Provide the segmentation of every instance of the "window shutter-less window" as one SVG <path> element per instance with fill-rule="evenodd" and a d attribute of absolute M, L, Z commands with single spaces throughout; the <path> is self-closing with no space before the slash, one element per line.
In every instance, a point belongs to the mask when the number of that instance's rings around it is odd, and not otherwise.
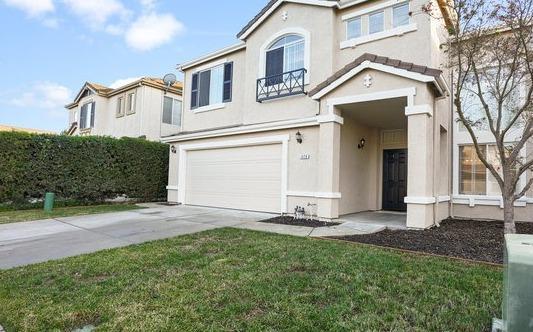
<path fill-rule="evenodd" d="M 90 119 L 91 119 L 90 123 L 90 127 L 92 128 L 94 127 L 95 115 L 95 102 L 93 102 L 89 105 L 91 105 L 91 115 Z"/>
<path fill-rule="evenodd" d="M 192 80 L 191 99 L 191 109 L 197 108 L 198 106 L 198 75 L 199 77 L 198 73 L 194 73 L 192 76 Z"/>
<path fill-rule="evenodd" d="M 231 102 L 232 98 L 232 90 L 233 68 L 233 62 L 229 62 L 224 65 L 224 74 L 223 95 L 223 102 Z"/>
<path fill-rule="evenodd" d="M 172 124 L 172 109 L 173 103 L 172 98 L 168 97 L 164 97 L 163 108 L 163 113 L 162 122 L 166 124 Z"/>
<path fill-rule="evenodd" d="M 268 77 L 266 84 L 268 86 L 281 83 L 283 79 L 284 60 L 284 48 L 282 47 L 277 49 L 266 52 L 266 77 Z"/>
<path fill-rule="evenodd" d="M 209 105 L 210 87 L 211 76 L 211 72 L 212 71 L 209 70 L 202 72 L 199 75 L 199 107 L 205 106 Z"/>
<path fill-rule="evenodd" d="M 80 121 L 79 125 L 81 129 L 82 129 L 86 128 L 87 106 L 89 105 L 85 104 L 87 105 L 83 105 L 80 112 Z"/>

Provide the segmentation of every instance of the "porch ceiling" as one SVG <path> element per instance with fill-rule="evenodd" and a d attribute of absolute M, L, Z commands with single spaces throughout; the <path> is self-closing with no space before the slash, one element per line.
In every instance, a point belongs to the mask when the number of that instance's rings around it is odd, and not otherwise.
<path fill-rule="evenodd" d="M 370 127 L 374 127 L 384 129 L 402 129 L 407 128 L 407 118 L 405 115 L 405 108 L 407 105 L 407 99 L 403 97 L 402 98 L 398 98 L 366 102 L 341 105 L 337 106 L 342 112 L 342 116 L 346 118 L 351 118 L 360 123 Z"/>

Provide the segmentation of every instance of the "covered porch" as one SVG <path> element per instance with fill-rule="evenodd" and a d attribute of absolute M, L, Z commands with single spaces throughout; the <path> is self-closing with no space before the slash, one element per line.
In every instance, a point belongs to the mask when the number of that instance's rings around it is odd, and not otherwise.
<path fill-rule="evenodd" d="M 449 137 L 447 133 L 448 116 L 439 109 L 445 109 L 446 103 L 439 102 L 445 95 L 445 85 L 439 82 L 441 72 L 425 67 L 421 67 L 386 58 L 372 58 L 380 63 L 376 66 L 370 57 L 362 61 L 357 59 L 352 69 L 349 65 L 323 85 L 311 92 L 312 97 L 320 100 L 322 113 L 333 121 L 325 121 L 320 127 L 320 174 L 331 171 L 332 177 L 318 182 L 322 190 L 339 193 L 339 199 L 331 199 L 318 204 L 319 215 L 329 215 L 335 218 L 364 218 L 368 222 L 385 222 L 383 212 L 396 212 L 396 226 L 423 229 L 428 228 L 449 216 L 449 205 L 445 198 L 448 191 L 448 157 Z M 417 73 L 402 68 L 415 68 Z"/>

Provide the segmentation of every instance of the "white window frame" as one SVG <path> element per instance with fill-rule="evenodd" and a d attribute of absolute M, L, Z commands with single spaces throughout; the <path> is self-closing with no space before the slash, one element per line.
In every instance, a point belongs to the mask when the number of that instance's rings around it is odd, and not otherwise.
<path fill-rule="evenodd" d="M 173 126 L 181 128 L 182 127 L 183 119 L 184 108 L 183 105 L 183 100 L 180 98 L 176 98 L 172 96 L 163 96 L 161 114 L 161 124 Z M 172 101 L 171 119 L 171 123 L 170 124 L 162 121 L 164 121 L 164 104 L 165 98 L 170 98 Z M 180 124 L 178 125 L 173 124 L 174 116 L 174 109 L 175 101 L 179 101 L 181 104 L 181 109 L 179 115 L 180 120 Z"/>
<path fill-rule="evenodd" d="M 80 130 L 89 130 L 93 128 L 93 126 L 91 126 L 92 118 L 92 106 L 89 112 L 87 113 L 86 118 L 87 127 L 82 127 L 81 118 L 82 109 L 85 105 L 89 105 L 93 104 L 94 100 L 91 99 L 82 104 L 82 105 L 80 108 L 80 121 L 79 126 Z"/>
<path fill-rule="evenodd" d="M 120 96 L 118 96 L 116 104 L 116 117 L 119 118 L 124 116 L 125 115 L 124 108 L 124 96 L 122 95 Z"/>
<path fill-rule="evenodd" d="M 304 39 L 304 67 L 307 71 L 305 78 L 304 85 L 308 85 L 310 81 L 311 73 L 310 63 L 311 51 L 311 36 L 310 32 L 302 28 L 298 27 L 294 27 L 283 29 L 272 35 L 263 43 L 259 50 L 259 66 L 258 70 L 257 79 L 266 77 L 266 54 L 272 44 L 280 38 L 286 35 L 294 34 L 302 36 Z"/>
<path fill-rule="evenodd" d="M 368 35 L 372 35 L 384 32 L 386 28 L 385 15 L 385 9 L 382 9 L 368 14 Z M 383 18 L 382 21 L 382 29 L 378 31 L 374 32 L 372 32 L 370 31 L 371 25 L 371 17 L 378 14 L 381 14 Z"/>
<path fill-rule="evenodd" d="M 402 27 L 407 26 L 411 24 L 411 14 L 410 16 L 411 10 L 411 5 L 410 1 L 406 1 L 395 5 L 391 7 L 390 14 L 390 21 L 391 19 L 390 25 L 391 29 L 396 29 Z M 394 24 L 394 9 L 397 8 L 407 5 L 408 11 L 408 20 L 407 24 L 400 25 L 395 27 Z"/>
<path fill-rule="evenodd" d="M 136 91 L 132 91 L 134 92 L 129 92 L 126 94 L 125 105 L 126 112 L 124 112 L 128 115 L 133 114 L 135 113 L 136 105 L 136 98 L 137 96 Z M 131 102 L 130 104 L 130 96 L 133 96 Z"/>
<path fill-rule="evenodd" d="M 350 40 L 359 38 L 364 36 L 365 34 L 363 30 L 363 18 L 362 16 L 359 16 L 351 18 L 345 21 L 345 40 Z M 350 22 L 356 21 L 354 20 L 359 20 L 360 30 L 360 36 L 356 37 L 350 37 L 349 34 L 349 26 Z"/>
<path fill-rule="evenodd" d="M 200 73 L 202 72 L 209 71 L 220 66 L 225 66 L 225 63 L 232 62 L 225 58 L 197 67 L 191 74 L 191 89 L 192 87 L 192 78 L 194 74 L 198 74 L 198 102 L 199 104 L 200 90 Z M 199 113 L 222 109 L 226 107 L 226 102 L 211 104 L 203 106 L 199 106 L 193 109 L 191 106 L 191 102 L 190 100 L 188 108 L 194 113 Z M 188 91 L 189 99 L 192 91 Z M 234 72 L 234 65 L 232 69 Z M 234 80 L 232 80 L 233 85 Z M 183 105 L 182 110 L 183 112 Z"/>

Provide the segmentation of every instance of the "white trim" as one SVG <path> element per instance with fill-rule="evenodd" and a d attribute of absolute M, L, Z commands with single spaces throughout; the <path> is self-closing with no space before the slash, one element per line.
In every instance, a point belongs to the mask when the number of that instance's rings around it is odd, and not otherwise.
<path fill-rule="evenodd" d="M 196 108 L 190 110 L 194 113 L 199 113 L 211 111 L 225 108 L 226 107 L 226 103 L 220 103 L 216 104 L 208 105 Z"/>
<path fill-rule="evenodd" d="M 411 88 L 398 89 L 366 94 L 362 94 L 329 99 L 327 99 L 326 103 L 330 108 L 338 105 L 355 103 L 371 101 L 389 99 L 393 98 L 406 97 L 408 98 L 408 107 L 414 105 L 414 97 L 416 94 L 416 87 L 409 87 Z"/>
<path fill-rule="evenodd" d="M 451 196 L 447 195 L 443 196 L 438 196 L 437 201 L 440 203 L 444 202 L 448 202 L 451 201 Z"/>
<path fill-rule="evenodd" d="M 320 123 L 324 123 L 333 122 L 338 123 L 342 125 L 344 124 L 344 120 L 341 116 L 334 114 L 325 114 L 327 115 L 323 115 L 317 116 L 317 122 Z"/>
<path fill-rule="evenodd" d="M 256 28 L 262 24 L 264 20 L 268 18 L 282 3 L 287 2 L 301 4 L 305 4 L 326 7 L 332 8 L 338 6 L 337 2 L 332 1 L 322 0 L 278 0 L 275 4 L 270 7 L 266 12 L 262 14 L 260 18 L 249 27 L 242 34 L 239 38 L 241 40 L 245 40 Z"/>
<path fill-rule="evenodd" d="M 438 86 L 439 85 L 435 77 L 418 73 L 413 72 L 402 69 L 397 68 L 386 65 L 375 63 L 367 60 L 362 63 L 361 64 L 339 78 L 316 94 L 312 96 L 312 99 L 317 100 L 324 96 L 338 87 L 362 71 L 366 69 L 372 69 L 384 72 L 422 82 L 426 83 L 433 82 Z"/>
<path fill-rule="evenodd" d="M 168 185 L 166 188 L 167 190 L 172 191 L 176 191 L 178 190 L 178 186 L 176 186 Z"/>
<path fill-rule="evenodd" d="M 287 196 L 288 174 L 288 143 L 290 139 L 290 135 L 277 135 L 275 136 L 261 137 L 213 142 L 200 143 L 196 144 L 180 145 L 179 150 L 178 181 L 178 203 L 185 204 L 186 174 L 187 156 L 187 152 L 195 150 L 211 149 L 235 147 L 251 146 L 271 144 L 282 144 L 282 152 L 281 161 L 282 165 L 281 176 L 281 209 L 280 213 L 287 213 Z"/>
<path fill-rule="evenodd" d="M 304 85 L 309 84 L 311 71 L 310 72 L 311 54 L 311 35 L 309 31 L 300 27 L 289 27 L 277 32 L 269 37 L 261 46 L 259 50 L 259 55 L 258 78 L 262 78 L 266 76 L 266 54 L 268 47 L 278 39 L 284 36 L 284 35 L 293 34 L 301 35 L 304 39 L 304 68 L 308 70 L 306 72 Z"/>
<path fill-rule="evenodd" d="M 433 204 L 436 203 L 436 198 L 434 197 L 405 197 L 404 199 L 404 203 L 408 204 L 427 205 Z"/>
<path fill-rule="evenodd" d="M 451 201 L 455 204 L 462 205 L 469 205 L 470 207 L 481 206 L 497 206 L 502 209 L 504 208 L 503 199 L 501 196 L 494 196 L 472 195 L 454 195 Z M 533 197 L 523 197 L 515 201 L 514 206 L 517 207 L 525 207 L 529 204 L 533 204 Z"/>
<path fill-rule="evenodd" d="M 317 198 L 336 199 L 340 199 L 342 196 L 340 192 L 316 192 L 296 191 L 288 191 L 286 196 L 299 197 L 306 197 Z"/>
<path fill-rule="evenodd" d="M 355 0 L 352 2 L 346 3 L 338 6 L 339 9 L 344 9 L 366 2 L 371 0 Z"/>
<path fill-rule="evenodd" d="M 196 73 L 209 70 L 210 69 L 223 65 L 228 62 L 227 58 L 223 58 L 212 62 L 207 63 L 201 66 L 194 68 L 193 74 L 194 73 Z"/>
<path fill-rule="evenodd" d="M 227 47 L 197 58 L 179 66 L 178 65 L 178 69 L 182 71 L 186 70 L 192 67 L 228 54 L 232 53 L 239 50 L 246 48 L 246 44 L 242 42 Z"/>
<path fill-rule="evenodd" d="M 342 41 L 340 44 L 340 49 L 352 48 L 363 44 L 387 38 L 397 36 L 401 36 L 407 33 L 413 32 L 418 30 L 418 27 L 416 23 L 405 25 L 390 29 L 379 32 L 358 37 Z"/>
<path fill-rule="evenodd" d="M 342 16 L 342 21 L 344 21 L 360 16 L 373 13 L 373 12 L 377 11 L 398 5 L 409 1 L 410 0 L 392 0 L 380 4 L 357 11 Z"/>
<path fill-rule="evenodd" d="M 219 129 L 207 131 L 168 137 L 161 140 L 164 143 L 170 143 L 204 138 L 225 136 L 232 135 L 276 130 L 283 129 L 298 128 L 302 127 L 315 126 L 319 126 L 318 117 L 314 117 L 297 119 L 271 122 L 252 125 L 247 125 L 239 127 L 231 128 Z"/>
<path fill-rule="evenodd" d="M 421 105 L 415 105 L 409 106 L 405 108 L 405 115 L 408 116 L 416 115 L 425 114 L 430 117 L 434 116 L 433 115 L 433 110 L 430 104 L 423 104 Z"/>

